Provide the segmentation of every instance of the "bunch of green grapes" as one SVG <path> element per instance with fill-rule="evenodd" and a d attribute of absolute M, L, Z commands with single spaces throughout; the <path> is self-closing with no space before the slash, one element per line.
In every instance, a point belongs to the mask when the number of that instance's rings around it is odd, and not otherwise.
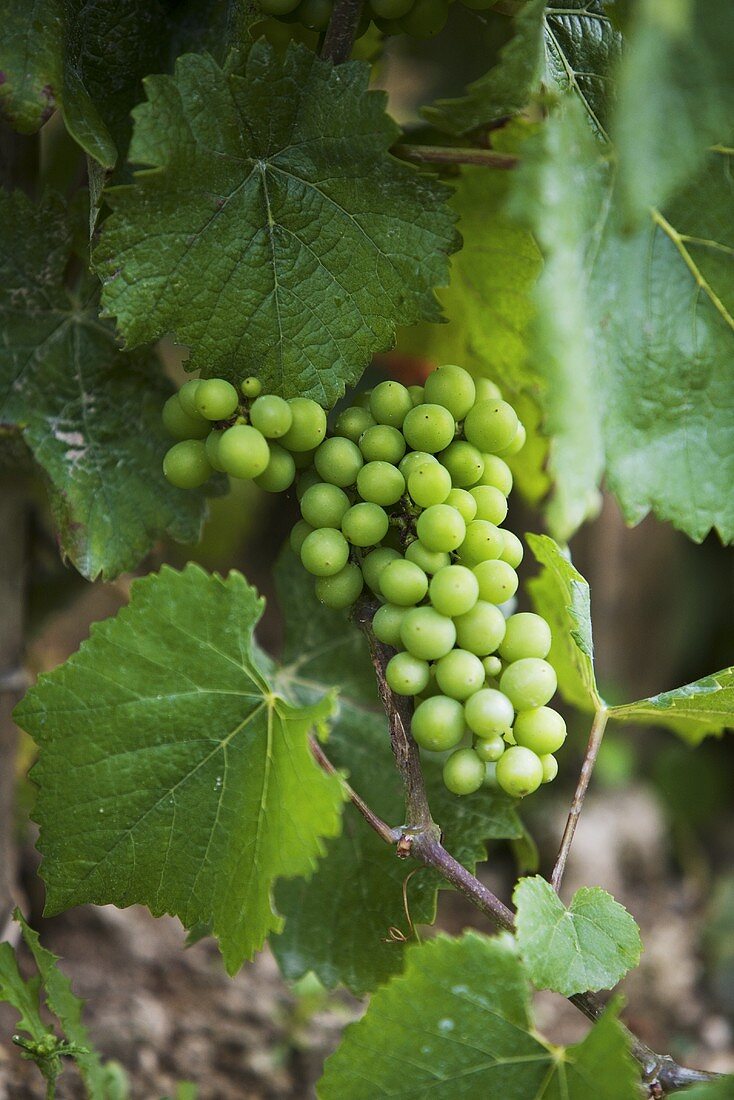
<path fill-rule="evenodd" d="M 372 22 L 386 35 L 406 34 L 418 38 L 431 38 L 440 32 L 446 24 L 451 0 L 368 0 L 364 8 L 356 36 L 361 37 Z M 323 32 L 329 24 L 333 7 L 333 0 L 256 0 L 264 15 L 290 23 L 297 22 L 308 29 Z M 464 0 L 468 7 L 476 7 L 475 3 Z M 483 6 L 487 6 L 482 0 L 478 1 Z"/>

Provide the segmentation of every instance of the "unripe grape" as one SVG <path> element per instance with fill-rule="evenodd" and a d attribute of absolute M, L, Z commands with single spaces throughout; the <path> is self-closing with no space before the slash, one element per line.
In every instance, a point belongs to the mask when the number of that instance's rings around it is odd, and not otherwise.
<path fill-rule="evenodd" d="M 344 488 L 355 484 L 357 476 L 363 465 L 364 460 L 358 446 L 350 440 L 343 437 L 336 436 L 323 440 L 316 451 L 314 457 L 314 466 L 324 481 Z"/>
<path fill-rule="evenodd" d="M 463 748 L 455 751 L 446 761 L 443 768 L 443 780 L 448 790 L 457 795 L 468 795 L 479 789 L 484 782 L 486 769 L 484 763 L 472 748 Z"/>
<path fill-rule="evenodd" d="M 479 599 L 469 611 L 455 618 L 458 645 L 481 657 L 492 654 L 501 642 L 505 632 L 505 620 L 500 609 L 493 604 Z"/>
<path fill-rule="evenodd" d="M 474 378 L 476 391 L 476 403 L 485 401 L 502 400 L 502 394 L 500 388 L 492 381 L 484 377 Z"/>
<path fill-rule="evenodd" d="M 428 550 L 419 539 L 415 539 L 405 550 L 405 559 L 419 566 L 426 574 L 433 575 L 440 569 L 450 564 L 451 560 L 449 553 Z"/>
<path fill-rule="evenodd" d="M 366 464 L 361 468 L 357 476 L 357 490 L 362 499 L 385 507 L 396 503 L 403 494 L 405 487 L 405 480 L 399 469 L 390 463 L 382 461 L 374 461 Z"/>
<path fill-rule="evenodd" d="M 176 443 L 166 452 L 163 462 L 163 471 L 165 476 L 170 483 L 178 488 L 187 489 L 195 488 L 203 484 L 212 474 L 212 467 L 208 459 L 204 442 L 197 439 L 188 439 Z"/>
<path fill-rule="evenodd" d="M 404 647 L 415 656 L 425 660 L 438 660 L 452 649 L 456 641 L 456 629 L 452 620 L 441 615 L 432 608 L 426 606 L 413 608 L 405 614 L 401 627 L 401 640 Z"/>
<path fill-rule="evenodd" d="M 411 409 L 406 416 L 403 425 L 403 434 L 409 446 L 414 450 L 434 454 L 445 449 L 454 438 L 456 426 L 453 416 L 445 407 L 435 404 L 421 404 Z"/>
<path fill-rule="evenodd" d="M 391 21 L 399 18 L 410 10 L 413 0 L 370 0 L 370 7 L 375 16 L 381 19 Z"/>
<path fill-rule="evenodd" d="M 178 440 L 191 439 L 204 439 L 210 431 L 210 423 L 199 415 L 192 416 L 182 408 L 178 395 L 174 394 L 166 400 L 162 410 L 162 422 L 169 435 Z"/>
<path fill-rule="evenodd" d="M 408 696 L 417 695 L 426 688 L 429 682 L 429 666 L 427 662 L 416 658 L 407 652 L 401 652 L 392 657 L 386 666 L 385 677 L 392 691 L 399 695 Z"/>
<path fill-rule="evenodd" d="M 240 382 L 240 389 L 243 395 L 249 399 L 257 398 L 262 392 L 262 384 L 258 378 L 250 376 Z M 289 11 L 294 10 L 299 0 L 289 0 L 291 6 L 285 10 Z"/>
<path fill-rule="evenodd" d="M 324 528 L 311 532 L 305 539 L 301 547 L 301 561 L 308 572 L 320 577 L 333 576 L 340 572 L 347 563 L 349 555 L 349 546 L 342 533 L 331 528 Z"/>
<path fill-rule="evenodd" d="M 316 579 L 315 586 L 315 593 L 319 602 L 334 610 L 343 610 L 353 605 L 360 596 L 363 586 L 363 578 L 360 568 L 356 564 L 348 562 L 341 571 L 331 576 L 321 576 Z"/>
<path fill-rule="evenodd" d="M 483 452 L 495 453 L 508 445 L 513 439 L 517 430 L 518 422 L 517 416 L 512 406 L 501 400 L 478 402 L 467 415 L 464 424 L 464 433 L 467 440 Z"/>
<path fill-rule="evenodd" d="M 205 441 L 205 446 L 207 457 L 213 469 L 219 472 L 224 472 L 224 468 L 219 457 L 219 447 L 223 433 L 220 431 L 215 430 L 209 432 Z"/>
<path fill-rule="evenodd" d="M 508 510 L 507 500 L 500 490 L 493 486 L 484 485 L 474 487 L 471 492 L 477 504 L 477 519 L 487 521 L 495 525 L 501 524 L 506 517 Z M 501 534 L 500 539 L 502 544 L 500 554 L 504 548 L 504 540 Z"/>
<path fill-rule="evenodd" d="M 455 509 L 445 504 L 438 504 L 430 507 L 423 511 L 417 520 L 416 529 L 419 539 L 430 550 L 450 552 L 456 549 L 463 543 L 466 533 L 466 526 L 460 513 Z"/>
<path fill-rule="evenodd" d="M 471 444 L 461 440 L 456 440 L 440 453 L 439 460 L 448 471 L 454 487 L 467 488 L 474 485 L 480 478 L 483 470 L 483 461 L 481 453 Z"/>
<path fill-rule="evenodd" d="M 518 422 L 518 427 L 515 436 L 509 445 L 501 449 L 501 454 L 508 457 L 516 454 L 524 447 L 526 440 L 526 430 L 522 424 Z"/>
<path fill-rule="evenodd" d="M 349 498 L 343 490 L 334 485 L 319 482 L 307 488 L 301 500 L 301 512 L 304 519 L 315 528 L 322 528 L 327 527 L 341 529 L 342 520 L 350 507 Z"/>
<path fill-rule="evenodd" d="M 287 400 L 293 417 L 291 426 L 281 438 L 281 444 L 289 450 L 299 452 L 310 451 L 318 447 L 325 437 L 327 424 L 325 411 L 314 401 L 308 398 L 297 397 Z"/>
<path fill-rule="evenodd" d="M 292 425 L 293 419 L 292 411 L 287 401 L 273 394 L 268 394 L 257 398 L 250 409 L 250 419 L 252 426 L 258 429 L 267 439 L 280 439 L 288 432 Z"/>
<path fill-rule="evenodd" d="M 297 16 L 301 24 L 308 29 L 322 32 L 328 27 L 333 8 L 333 0 L 301 0 L 297 10 Z"/>
<path fill-rule="evenodd" d="M 201 379 L 195 395 L 195 406 L 200 415 L 211 421 L 223 420 L 229 418 L 237 409 L 239 402 L 237 390 L 228 381 L 219 378 Z"/>
<path fill-rule="evenodd" d="M 370 412 L 377 423 L 391 426 L 400 429 L 407 414 L 413 406 L 410 395 L 406 387 L 398 382 L 390 380 L 378 384 L 372 391 L 370 398 Z"/>
<path fill-rule="evenodd" d="M 524 549 L 521 541 L 513 532 L 503 529 L 502 534 L 504 546 L 500 559 L 510 565 L 513 569 L 517 569 L 523 559 L 524 553 Z"/>
<path fill-rule="evenodd" d="M 449 472 L 437 462 L 422 464 L 410 474 L 408 481 L 408 490 L 411 497 L 416 504 L 423 508 L 443 503 L 451 490 L 452 484 Z"/>
<path fill-rule="evenodd" d="M 494 734 L 487 738 L 477 738 L 474 743 L 474 750 L 481 760 L 488 762 L 496 762 L 504 752 L 506 747 L 503 737 L 499 734 Z"/>
<path fill-rule="evenodd" d="M 196 407 L 195 399 L 196 393 L 201 382 L 197 377 L 188 381 L 182 385 L 177 394 L 181 407 L 187 415 L 195 418 L 201 416 Z"/>
<path fill-rule="evenodd" d="M 410 395 L 413 406 L 423 403 L 424 399 L 424 387 L 419 385 L 412 385 L 407 388 Z M 413 0 L 411 0 L 412 5 Z"/>
<path fill-rule="evenodd" d="M 362 502 L 354 505 L 346 512 L 342 520 L 341 528 L 344 535 L 352 545 L 363 547 L 376 545 L 381 542 L 388 530 L 389 520 L 385 511 L 378 505 L 367 502 Z"/>
<path fill-rule="evenodd" d="M 443 693 L 452 698 L 463 701 L 480 690 L 484 682 L 484 670 L 481 662 L 477 656 L 464 650 L 454 648 L 437 662 L 435 667 L 437 683 Z"/>
<path fill-rule="evenodd" d="M 302 500 L 307 490 L 314 485 L 322 484 L 322 481 L 315 469 L 312 467 L 298 474 L 296 484 L 296 495 L 299 502 Z"/>
<path fill-rule="evenodd" d="M 462 562 L 468 566 L 473 567 L 484 561 L 499 558 L 504 544 L 500 530 L 493 524 L 486 520 L 477 519 L 467 525 L 465 537 L 459 549 L 459 554 Z"/>
<path fill-rule="evenodd" d="M 268 464 L 263 472 L 254 479 L 256 485 L 267 492 L 276 493 L 286 491 L 294 482 L 296 470 L 292 455 L 276 443 L 272 442 L 269 446 L 270 456 Z"/>
<path fill-rule="evenodd" d="M 370 589 L 378 596 L 382 595 L 380 584 L 380 577 L 384 569 L 391 561 L 401 559 L 401 556 L 397 550 L 383 546 L 375 549 L 366 555 L 362 562 L 362 570 L 365 581 Z"/>
<path fill-rule="evenodd" d="M 463 739 L 464 731 L 463 708 L 459 702 L 442 695 L 437 695 L 420 702 L 413 715 L 411 729 L 413 737 L 419 746 L 427 750 L 440 752 L 453 748 Z"/>
<path fill-rule="evenodd" d="M 472 377 L 462 366 L 446 365 L 437 368 L 428 375 L 424 389 L 424 400 L 428 403 L 438 404 L 448 409 L 456 421 L 462 420 L 473 406 L 476 399 L 476 387 Z"/>
<path fill-rule="evenodd" d="M 510 746 L 497 761 L 496 776 L 499 786 L 511 797 L 521 798 L 535 791 L 541 785 L 543 778 L 543 766 L 538 756 L 530 750 L 519 746 Z"/>
<path fill-rule="evenodd" d="M 442 30 L 446 23 L 448 16 L 448 0 L 416 0 L 409 12 L 401 18 L 399 22 L 405 33 L 420 39 L 432 38 Z"/>
<path fill-rule="evenodd" d="M 270 450 L 267 442 L 260 432 L 248 425 L 237 424 L 223 431 L 218 450 L 218 457 L 225 471 L 233 477 L 249 479 L 261 475 L 267 467 L 270 457 Z"/>
<path fill-rule="evenodd" d="M 556 777 L 558 773 L 558 763 L 553 755 L 548 754 L 539 756 L 543 770 L 543 774 L 542 783 L 545 784 L 553 781 Z"/>
<path fill-rule="evenodd" d="M 407 608 L 388 603 L 384 603 L 375 613 L 372 625 L 373 631 L 378 640 L 397 649 L 401 644 L 401 638 L 400 633 L 403 620 L 407 612 Z"/>
<path fill-rule="evenodd" d="M 483 658 L 483 668 L 484 666 L 486 676 L 490 678 L 496 678 L 502 672 L 502 661 L 495 655 L 489 655 Z"/>
<path fill-rule="evenodd" d="M 357 445 L 361 435 L 370 427 L 375 425 L 375 421 L 368 409 L 352 406 L 342 411 L 337 418 L 335 425 L 335 434 L 349 439 Z"/>
<path fill-rule="evenodd" d="M 517 573 L 508 563 L 498 560 L 485 560 L 476 565 L 473 570 L 479 582 L 480 598 L 494 604 L 502 604 L 512 597 L 517 590 L 519 584 Z"/>
<path fill-rule="evenodd" d="M 500 490 L 506 498 L 513 488 L 513 475 L 507 463 L 501 458 L 493 454 L 483 453 L 484 470 L 477 484 L 492 486 Z"/>
<path fill-rule="evenodd" d="M 554 668 L 544 660 L 537 658 L 524 658 L 506 666 L 500 680 L 500 688 L 509 697 L 517 711 L 541 707 L 551 699 L 557 689 L 557 680 Z"/>
<path fill-rule="evenodd" d="M 499 648 L 500 655 L 505 662 L 512 662 L 529 657 L 545 658 L 550 650 L 552 641 L 550 628 L 546 620 L 537 614 L 523 612 L 508 617 L 505 636 Z"/>
<path fill-rule="evenodd" d="M 501 735 L 504 729 L 512 723 L 513 717 L 513 709 L 510 700 L 501 692 L 491 688 L 484 688 L 471 695 L 464 706 L 464 713 L 466 722 L 470 729 L 479 737 L 488 738 Z"/>
<path fill-rule="evenodd" d="M 565 720 L 556 710 L 546 706 L 540 706 L 522 711 L 517 715 L 513 731 L 517 743 L 532 750 L 541 756 L 554 753 L 564 744 L 567 734 Z"/>
<path fill-rule="evenodd" d="M 291 549 L 300 558 L 301 549 L 306 537 L 315 529 L 304 520 L 300 520 L 294 526 L 291 532 L 289 541 Z"/>
<path fill-rule="evenodd" d="M 433 606 L 440 614 L 452 617 L 463 615 L 474 607 L 478 599 L 479 586 L 476 578 L 470 569 L 460 565 L 447 565 L 435 574 L 430 583 L 430 599 Z"/>
<path fill-rule="evenodd" d="M 359 447 L 366 462 L 377 461 L 384 461 L 397 465 L 405 453 L 406 445 L 403 435 L 399 430 L 388 425 L 381 425 L 377 424 L 367 429 L 361 436 L 359 440 Z"/>
<path fill-rule="evenodd" d="M 415 564 L 403 558 L 396 558 L 386 565 L 380 577 L 381 593 L 388 602 L 402 606 L 412 606 L 420 602 L 424 597 L 428 589 L 428 580 L 426 574 Z"/>
<path fill-rule="evenodd" d="M 439 464 L 436 456 L 424 451 L 409 451 L 400 462 L 399 468 L 405 479 L 407 484 L 412 473 L 423 464 Z"/>
<path fill-rule="evenodd" d="M 289 448 L 293 456 L 295 465 L 297 470 L 305 470 L 312 466 L 316 448 L 313 448 L 302 452 L 293 450 Z M 285 445 L 282 437 L 281 439 L 281 445 Z"/>

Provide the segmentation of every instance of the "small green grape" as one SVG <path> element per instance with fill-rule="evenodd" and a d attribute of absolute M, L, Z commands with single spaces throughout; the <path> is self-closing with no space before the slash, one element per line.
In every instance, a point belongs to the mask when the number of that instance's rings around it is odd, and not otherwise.
<path fill-rule="evenodd" d="M 419 746 L 427 750 L 440 752 L 453 748 L 463 739 L 464 730 L 463 708 L 458 701 L 442 695 L 435 695 L 421 702 L 414 711 L 411 728 L 413 737 Z"/>
<path fill-rule="evenodd" d="M 502 663 L 499 657 L 495 655 L 489 655 L 483 658 L 483 664 L 487 678 L 496 678 L 502 672 Z"/>
<path fill-rule="evenodd" d="M 288 448 L 292 453 L 297 470 L 304 470 L 312 467 L 316 447 L 302 452 L 293 450 Z M 282 437 L 280 444 L 285 445 Z"/>
<path fill-rule="evenodd" d="M 408 387 L 408 391 L 410 395 L 413 406 L 423 403 L 424 399 L 424 387 L 416 384 L 415 384 Z M 411 0 L 411 6 L 413 1 Z"/>
<path fill-rule="evenodd" d="M 299 21 L 306 28 L 320 32 L 326 29 L 330 20 L 333 8 L 333 0 L 301 0 L 296 12 Z"/>
<path fill-rule="evenodd" d="M 416 564 L 428 575 L 432 575 L 451 563 L 450 555 L 445 552 L 430 551 L 421 543 L 419 539 L 415 539 L 407 548 L 404 555 L 407 560 Z"/>
<path fill-rule="evenodd" d="M 258 476 L 264 472 L 270 460 L 270 450 L 267 442 L 260 432 L 248 425 L 237 424 L 224 431 L 218 447 L 218 457 L 225 471 L 232 477 L 250 479 Z"/>
<path fill-rule="evenodd" d="M 472 568 L 482 562 L 499 558 L 504 545 L 501 532 L 493 523 L 483 519 L 476 519 L 467 525 L 465 537 L 459 549 L 459 554 L 463 563 Z"/>
<path fill-rule="evenodd" d="M 374 616 L 372 626 L 375 636 L 384 644 L 397 648 L 401 645 L 401 638 L 400 634 L 402 623 L 407 612 L 407 608 L 388 603 L 386 603 L 379 607 Z"/>
<path fill-rule="evenodd" d="M 315 593 L 319 602 L 334 610 L 343 610 L 353 605 L 360 596 L 363 586 L 363 580 L 360 567 L 353 563 L 348 563 L 337 573 L 330 576 L 321 576 L 316 579 L 315 586 Z"/>
<path fill-rule="evenodd" d="M 347 563 L 349 555 L 349 546 L 342 533 L 331 528 L 323 528 L 312 532 L 306 536 L 301 547 L 301 561 L 308 572 L 320 577 L 333 576 L 340 572 Z"/>
<path fill-rule="evenodd" d="M 385 461 L 397 465 L 405 454 L 406 443 L 402 433 L 397 429 L 388 425 L 377 424 L 367 429 L 359 438 L 359 447 L 366 462 L 377 461 Z"/>
<path fill-rule="evenodd" d="M 549 663 L 539 658 L 524 658 L 514 662 L 506 667 L 500 679 L 500 688 L 511 700 L 516 710 L 520 711 L 544 706 L 554 695 L 557 687 L 556 673 Z"/>
<path fill-rule="evenodd" d="M 484 453 L 482 456 L 484 464 L 484 470 L 477 484 L 492 486 L 500 490 L 506 498 L 513 488 L 513 475 L 507 463 L 501 458 L 493 454 Z"/>
<path fill-rule="evenodd" d="M 419 659 L 407 652 L 401 652 L 392 657 L 386 666 L 385 675 L 388 684 L 393 692 L 400 695 L 407 696 L 417 695 L 427 687 L 429 682 L 429 666 L 427 662 Z"/>
<path fill-rule="evenodd" d="M 500 691 L 490 688 L 483 688 L 468 698 L 464 708 L 465 720 L 470 729 L 480 738 L 489 738 L 501 735 L 504 729 L 512 723 L 513 717 L 513 708 L 509 699 Z"/>
<path fill-rule="evenodd" d="M 288 432 L 292 425 L 293 419 L 293 413 L 287 401 L 273 394 L 268 394 L 259 397 L 255 400 L 250 410 L 250 423 L 256 428 L 268 439 L 280 439 Z"/>
<path fill-rule="evenodd" d="M 167 480 L 176 487 L 184 489 L 191 489 L 202 485 L 212 474 L 212 467 L 208 459 L 205 445 L 203 441 L 196 439 L 188 439 L 176 443 L 167 451 L 163 461 L 163 471 Z"/>
<path fill-rule="evenodd" d="M 326 483 L 320 482 L 307 488 L 301 500 L 301 512 L 304 519 L 315 528 L 322 528 L 327 527 L 341 529 L 341 524 L 344 516 L 350 507 L 350 502 L 346 493 L 337 486 Z"/>
<path fill-rule="evenodd" d="M 433 454 L 444 450 L 454 438 L 456 427 L 455 419 L 446 408 L 437 404 L 422 404 L 412 408 L 405 418 L 403 425 L 403 434 L 409 446 L 414 450 L 427 452 Z"/>
<path fill-rule="evenodd" d="M 219 446 L 223 432 L 215 430 L 209 432 L 205 441 L 206 455 L 213 469 L 219 472 L 224 472 L 224 468 L 219 457 Z"/>
<path fill-rule="evenodd" d="M 538 707 L 521 711 L 517 716 L 514 729 L 516 743 L 532 750 L 541 756 L 554 753 L 564 744 L 567 734 L 566 724 L 562 716 L 552 708 L 545 706 Z"/>
<path fill-rule="evenodd" d="M 433 455 L 423 451 L 409 451 L 400 462 L 399 468 L 407 484 L 412 473 L 422 465 L 429 464 L 438 464 L 437 458 Z"/>
<path fill-rule="evenodd" d="M 444 502 L 457 510 L 461 515 L 467 525 L 476 518 L 477 504 L 471 493 L 464 489 L 457 488 L 453 488 Z"/>
<path fill-rule="evenodd" d="M 545 658 L 550 650 L 552 641 L 550 628 L 545 619 L 536 614 L 522 612 L 508 617 L 505 636 L 498 652 L 504 661 L 512 662 L 529 657 Z"/>
<path fill-rule="evenodd" d="M 257 398 L 262 392 L 262 383 L 256 377 L 250 376 L 241 381 L 240 385 L 240 389 L 242 393 L 246 398 L 251 399 Z M 295 9 L 299 0 L 286 0 L 289 5 L 280 12 L 272 12 L 273 15 L 286 14 Z M 271 2 L 278 3 L 278 0 L 271 0 Z"/>
<path fill-rule="evenodd" d="M 473 377 L 463 367 L 452 365 L 445 365 L 437 368 L 428 375 L 424 389 L 424 400 L 429 403 L 441 405 L 448 409 L 456 421 L 463 420 L 476 401 L 476 389 Z"/>
<path fill-rule="evenodd" d="M 357 478 L 357 491 L 363 500 L 386 507 L 396 503 L 405 492 L 405 480 L 399 469 L 390 463 L 382 461 L 367 462 L 359 471 Z"/>
<path fill-rule="evenodd" d="M 522 424 L 518 422 L 518 427 L 515 435 L 510 444 L 501 449 L 501 454 L 505 456 L 512 456 L 518 453 L 524 447 L 526 440 L 526 430 Z"/>
<path fill-rule="evenodd" d="M 558 764 L 554 756 L 550 754 L 540 755 L 540 759 L 543 770 L 543 774 L 542 783 L 545 784 L 553 781 L 556 777 L 558 773 Z"/>
<path fill-rule="evenodd" d="M 309 451 L 317 448 L 324 439 L 327 426 L 326 415 L 322 407 L 309 398 L 296 397 L 287 400 L 292 414 L 292 425 L 280 439 L 281 444 L 289 450 L 299 452 Z"/>
<path fill-rule="evenodd" d="M 446 655 L 453 647 L 456 641 L 456 629 L 452 620 L 439 614 L 431 607 L 414 607 L 407 612 L 401 625 L 401 641 L 404 647 L 416 657 L 426 660 L 437 660 Z"/>
<path fill-rule="evenodd" d="M 254 479 L 256 485 L 265 491 L 272 493 L 284 492 L 294 483 L 296 471 L 292 455 L 276 443 L 272 442 L 269 446 L 270 456 L 268 464 L 263 472 Z"/>
<path fill-rule="evenodd" d="M 500 734 L 494 734 L 487 738 L 476 738 L 474 744 L 474 750 L 481 760 L 485 762 L 496 762 L 505 751 L 505 742 L 503 738 Z"/>
<path fill-rule="evenodd" d="M 291 531 L 289 542 L 292 551 L 300 558 L 301 549 L 305 539 L 314 529 L 311 525 L 304 520 L 299 520 L 294 526 Z"/>
<path fill-rule="evenodd" d="M 484 377 L 474 378 L 476 391 L 476 403 L 487 401 L 502 400 L 502 393 L 498 386 L 490 380 Z"/>
<path fill-rule="evenodd" d="M 441 463 L 445 466 L 449 473 L 454 487 L 465 488 L 475 485 L 481 476 L 484 465 L 482 456 L 477 448 L 462 440 L 457 440 L 452 443 L 438 456 Z"/>
<path fill-rule="evenodd" d="M 474 750 L 470 748 L 463 748 L 455 751 L 446 761 L 443 768 L 443 780 L 448 790 L 457 795 L 464 796 L 475 792 L 483 785 L 486 771 L 485 764 Z"/>
<path fill-rule="evenodd" d="M 504 547 L 500 559 L 510 565 L 513 569 L 517 569 L 523 559 L 524 553 L 524 549 L 521 541 L 513 532 L 503 529 L 502 532 Z"/>
<path fill-rule="evenodd" d="M 296 495 L 299 502 L 302 500 L 307 490 L 314 485 L 322 483 L 321 479 L 315 469 L 311 467 L 299 473 L 296 482 Z"/>
<path fill-rule="evenodd" d="M 410 396 L 406 387 L 395 381 L 384 381 L 376 386 L 372 391 L 370 398 L 370 412 L 378 424 L 388 425 L 398 429 L 402 426 L 406 416 L 413 406 Z"/>
<path fill-rule="evenodd" d="M 422 464 L 411 473 L 408 480 L 408 492 L 415 503 L 423 508 L 443 503 L 451 490 L 452 484 L 449 471 L 437 462 Z"/>
<path fill-rule="evenodd" d="M 517 590 L 519 582 L 517 574 L 513 568 L 506 562 L 499 560 L 485 560 L 478 563 L 473 569 L 479 583 L 480 598 L 494 604 L 502 604 L 512 597 Z"/>
<path fill-rule="evenodd" d="M 375 16 L 381 19 L 390 21 L 399 19 L 403 15 L 407 13 L 412 5 L 413 0 L 370 0 L 370 7 Z"/>
<path fill-rule="evenodd" d="M 183 384 L 179 390 L 177 396 L 182 409 L 188 416 L 196 418 L 201 416 L 196 407 L 195 398 L 201 379 L 192 379 Z"/>
<path fill-rule="evenodd" d="M 470 491 L 477 504 L 477 519 L 487 521 L 495 525 L 501 524 L 506 517 L 508 510 L 507 500 L 501 491 L 493 486 L 484 485 L 475 487 Z M 500 535 L 502 543 L 504 543 L 504 539 Z M 500 553 L 505 548 L 503 544 Z"/>
<path fill-rule="evenodd" d="M 339 436 L 334 436 L 323 441 L 316 450 L 314 457 L 314 464 L 317 471 L 324 481 L 344 488 L 354 485 L 364 462 L 361 452 L 358 446 L 350 440 Z"/>
<path fill-rule="evenodd" d="M 499 608 L 492 603 L 479 599 L 468 612 L 454 618 L 457 632 L 457 640 L 460 647 L 482 657 L 492 654 L 500 644 L 505 634 L 505 620 Z"/>
<path fill-rule="evenodd" d="M 437 504 L 429 507 L 422 512 L 417 521 L 416 528 L 417 534 L 422 543 L 430 550 L 449 552 L 457 549 L 464 541 L 466 534 L 466 525 L 461 515 L 456 509 L 444 504 Z"/>
<path fill-rule="evenodd" d="M 223 420 L 229 418 L 237 409 L 239 402 L 237 390 L 228 381 L 218 378 L 201 379 L 195 395 L 195 406 L 200 415 L 211 421 Z"/>
<path fill-rule="evenodd" d="M 431 580 L 429 592 L 432 606 L 441 614 L 452 618 L 463 615 L 471 610 L 477 602 L 479 593 L 478 581 L 471 570 L 461 565 L 447 565 L 436 573 Z"/>
<path fill-rule="evenodd" d="M 543 766 L 538 756 L 530 750 L 519 746 L 511 746 L 502 755 L 497 762 L 496 769 L 497 784 L 511 797 L 521 798 L 535 791 L 541 785 L 543 778 Z"/>
<path fill-rule="evenodd" d="M 464 431 L 466 439 L 481 451 L 495 453 L 508 445 L 514 437 L 517 430 L 518 422 L 517 416 L 512 406 L 501 400 L 478 402 L 468 414 L 464 422 Z"/>
<path fill-rule="evenodd" d="M 425 596 L 428 589 L 428 578 L 422 569 L 418 565 L 403 558 L 396 558 L 386 565 L 380 577 L 380 584 L 381 594 L 391 603 L 403 606 L 412 606 L 420 602 Z"/>
<path fill-rule="evenodd" d="M 210 423 L 199 415 L 192 416 L 183 410 L 178 395 L 175 394 L 168 398 L 163 407 L 162 414 L 162 422 L 169 435 L 178 440 L 193 439 L 204 439 L 210 431 Z"/>
<path fill-rule="evenodd" d="M 342 532 L 351 544 L 360 547 L 364 547 L 376 545 L 381 542 L 388 530 L 389 520 L 385 511 L 378 505 L 367 502 L 361 502 L 350 507 L 343 517 L 341 526 Z"/>
<path fill-rule="evenodd" d="M 362 562 L 362 570 L 364 579 L 368 586 L 376 595 L 381 596 L 380 578 L 385 567 L 393 560 L 402 560 L 399 552 L 391 548 L 382 546 L 373 550 L 365 556 Z"/>
<path fill-rule="evenodd" d="M 443 693 L 452 698 L 463 701 L 480 690 L 485 682 L 484 670 L 480 659 L 475 655 L 465 650 L 455 648 L 438 660 L 435 667 L 437 683 Z"/>
<path fill-rule="evenodd" d="M 335 434 L 349 439 L 357 445 L 361 435 L 370 427 L 374 426 L 376 422 L 368 409 L 352 406 L 342 411 L 335 422 Z"/>
<path fill-rule="evenodd" d="M 442 30 L 447 21 L 449 4 L 447 0 L 415 0 L 411 10 L 399 21 L 405 33 L 420 39 L 432 38 Z"/>

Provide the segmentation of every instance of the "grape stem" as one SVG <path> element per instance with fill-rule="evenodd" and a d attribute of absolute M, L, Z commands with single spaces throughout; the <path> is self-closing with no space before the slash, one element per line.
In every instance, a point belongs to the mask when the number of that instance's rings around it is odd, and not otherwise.
<path fill-rule="evenodd" d="M 554 890 L 559 893 L 568 857 L 591 777 L 603 738 L 608 718 L 608 709 L 602 705 L 595 713 L 585 754 L 563 835 L 559 851 L 550 880 Z"/>
<path fill-rule="evenodd" d="M 519 163 L 519 158 L 513 155 L 480 148 L 461 148 L 399 143 L 392 147 L 391 151 L 394 156 L 420 164 L 459 165 L 471 165 L 489 167 L 500 169 L 514 169 Z"/>
<path fill-rule="evenodd" d="M 330 60 L 336 65 L 347 61 L 351 54 L 362 12 L 363 0 L 335 0 L 329 24 L 325 33 L 321 50 L 321 57 L 326 60 Z"/>

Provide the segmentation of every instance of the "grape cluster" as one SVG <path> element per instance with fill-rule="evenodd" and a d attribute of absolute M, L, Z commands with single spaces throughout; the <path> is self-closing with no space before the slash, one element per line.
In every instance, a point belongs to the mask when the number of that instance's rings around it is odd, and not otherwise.
<path fill-rule="evenodd" d="M 357 38 L 366 32 L 371 22 L 385 35 L 407 34 L 418 39 L 427 39 L 435 36 L 443 29 L 447 21 L 451 0 L 367 0 L 357 32 Z M 264 15 L 286 22 L 296 22 L 308 29 L 320 32 L 325 31 L 330 21 L 334 0 L 256 0 Z M 462 0 L 464 6 L 474 10 L 480 10 L 490 7 L 494 0 Z"/>
<path fill-rule="evenodd" d="M 315 581 L 316 598 L 333 609 L 352 607 L 366 587 L 381 601 L 372 625 L 377 639 L 397 651 L 386 667 L 387 684 L 397 694 L 414 698 L 413 737 L 424 750 L 452 751 L 444 766 L 444 782 L 454 794 L 467 794 L 493 783 L 514 797 L 523 797 L 557 776 L 555 755 L 567 736 L 563 717 L 547 705 L 556 691 L 556 674 L 547 660 L 552 636 L 545 619 L 532 613 L 503 614 L 515 594 L 523 548 L 517 536 L 502 527 L 513 480 L 505 458 L 521 449 L 526 433 L 515 412 L 490 380 L 474 378 L 460 366 L 446 365 L 431 372 L 422 388 L 385 380 L 340 413 L 328 438 L 324 410 L 310 399 L 263 395 L 257 379 L 246 379 L 241 386 L 243 401 L 233 385 L 220 379 L 190 381 L 165 404 L 163 421 L 179 440 L 166 455 L 163 468 L 170 481 L 184 488 L 201 484 L 216 469 L 275 492 L 290 488 L 300 467 L 296 488 L 302 517 L 291 533 L 291 546 Z"/>

